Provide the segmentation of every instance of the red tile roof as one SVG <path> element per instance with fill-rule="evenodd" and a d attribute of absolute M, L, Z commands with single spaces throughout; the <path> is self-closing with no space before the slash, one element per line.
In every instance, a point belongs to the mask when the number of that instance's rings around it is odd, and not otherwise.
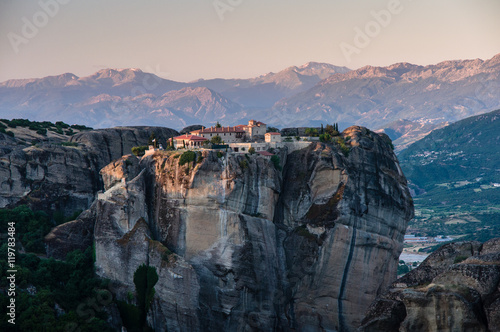
<path fill-rule="evenodd" d="M 267 136 L 267 134 L 272 135 L 282 135 L 280 133 L 272 132 L 268 132 L 270 133 L 266 133 Z"/>
<path fill-rule="evenodd" d="M 216 133 L 244 133 L 245 131 L 239 127 L 237 126 L 233 127 L 222 127 L 218 128 L 214 127 L 206 128 L 201 130 L 195 131 L 199 134 Z"/>
<path fill-rule="evenodd" d="M 209 139 L 202 137 L 194 135 L 182 135 L 180 136 L 174 137 L 174 140 L 183 140 L 200 141 L 205 141 Z"/>

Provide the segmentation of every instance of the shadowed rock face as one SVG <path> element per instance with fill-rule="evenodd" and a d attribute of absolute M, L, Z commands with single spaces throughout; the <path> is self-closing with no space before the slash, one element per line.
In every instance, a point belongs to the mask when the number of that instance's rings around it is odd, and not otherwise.
<path fill-rule="evenodd" d="M 22 139 L 11 138 L 4 134 L 0 133 L 0 208 L 25 203 L 38 210 L 51 211 L 60 210 L 66 215 L 70 215 L 76 211 L 88 209 L 94 200 L 97 192 L 102 189 L 103 184 L 98 171 L 113 160 L 130 153 L 133 146 L 146 145 L 150 135 L 153 131 L 161 142 L 177 134 L 175 130 L 159 127 L 123 127 L 82 132 L 75 135 L 70 139 L 73 146 L 62 146 L 62 138 L 49 138 L 33 146 Z"/>
<path fill-rule="evenodd" d="M 102 129 L 79 133 L 72 137 L 71 141 L 84 145 L 90 148 L 93 152 L 97 154 L 100 162 L 99 169 L 105 166 L 110 162 L 130 153 L 133 146 L 147 145 L 150 136 L 153 132 L 157 139 L 158 144 L 166 146 L 166 142 L 170 137 L 177 136 L 178 132 L 170 128 L 149 126 L 139 126 L 137 127 L 119 127 L 106 129 Z"/>
<path fill-rule="evenodd" d="M 341 135 L 350 151 L 340 152 L 336 145 L 313 144 L 308 148 L 287 155 L 285 150 L 279 152 L 282 172 L 263 156 L 221 155 L 211 151 L 198 152 L 194 162 L 179 165 L 179 152 L 160 152 L 143 158 L 137 166 L 124 158 L 106 167 L 101 173 L 108 184 L 94 206 L 96 218 L 95 235 L 97 273 L 119 284 L 118 298 L 125 298 L 127 292 L 133 290 L 133 275 L 138 266 L 145 263 L 156 268 L 159 276 L 154 303 L 148 317 L 149 323 L 157 330 L 181 331 L 186 330 L 228 331 L 243 330 L 301 330 L 314 331 L 331 330 L 350 331 L 358 326 L 369 303 L 395 279 L 398 260 L 406 227 L 413 214 L 413 207 L 405 180 L 395 156 L 384 137 L 360 127 L 350 127 Z"/>
<path fill-rule="evenodd" d="M 94 224 L 97 216 L 95 215 L 96 209 L 92 207 L 85 211 L 78 216 L 78 219 L 65 223 L 54 228 L 51 231 L 45 238 L 47 256 L 56 258 L 57 259 L 65 259 L 67 254 L 72 251 L 77 249 L 84 251 L 93 244 L 94 236 Z"/>
<path fill-rule="evenodd" d="M 76 211 L 88 209 L 94 199 L 94 195 L 101 187 L 101 182 L 98 174 L 100 162 L 95 154 L 85 147 L 67 147 L 54 144 L 43 143 L 37 146 L 15 145 L 13 150 L 1 157 L 0 164 L 0 208 L 21 203 L 28 203 L 33 209 L 48 211 L 61 210 L 68 216 Z"/>
<path fill-rule="evenodd" d="M 388 291 L 377 298 L 370 307 L 359 331 L 500 331 L 500 237 L 482 244 L 478 242 L 462 242 L 445 245 L 431 255 L 417 268 L 394 282 Z"/>

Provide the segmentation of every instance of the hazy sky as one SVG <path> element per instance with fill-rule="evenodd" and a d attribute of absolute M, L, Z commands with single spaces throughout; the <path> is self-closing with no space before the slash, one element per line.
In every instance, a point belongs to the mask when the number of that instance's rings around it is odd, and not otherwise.
<path fill-rule="evenodd" d="M 292 65 L 300 65 L 312 60 L 356 68 L 366 65 L 386 65 L 403 61 L 424 65 L 452 59 L 490 58 L 500 52 L 500 0 L 315 0 L 42 0 L 38 1 L 0 0 L 0 81 L 15 78 L 40 77 L 70 72 L 80 76 L 88 75 L 102 68 L 140 68 L 168 79 L 188 81 L 200 78 L 245 78 L 278 71 Z M 359 31 L 369 32 L 364 38 L 359 36 Z M 379 13 L 379 24 L 373 13 Z"/>

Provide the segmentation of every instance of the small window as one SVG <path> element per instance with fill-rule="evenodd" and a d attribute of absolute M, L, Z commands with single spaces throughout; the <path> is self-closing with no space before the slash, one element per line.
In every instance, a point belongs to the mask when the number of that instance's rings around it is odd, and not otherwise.
<path fill-rule="evenodd" d="M 243 151 L 245 151 L 245 148 L 243 147 L 240 149 Z"/>
<path fill-rule="evenodd" d="M 239 152 L 239 148 L 235 147 L 234 150 L 234 152 Z"/>

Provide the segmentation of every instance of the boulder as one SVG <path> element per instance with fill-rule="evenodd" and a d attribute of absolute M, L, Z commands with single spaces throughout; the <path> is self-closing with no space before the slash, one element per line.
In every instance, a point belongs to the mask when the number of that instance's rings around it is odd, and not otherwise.
<path fill-rule="evenodd" d="M 428 257 L 421 265 L 404 276 L 395 281 L 388 291 L 381 295 L 372 303 L 358 331 L 373 331 L 379 326 L 386 326 L 388 331 L 499 331 L 500 315 L 499 311 L 500 297 L 499 285 L 500 279 L 500 237 L 482 244 L 478 242 L 461 242 L 444 245 Z M 385 307 L 384 314 L 380 314 L 380 307 Z M 388 307 L 387 303 L 393 304 Z"/>

